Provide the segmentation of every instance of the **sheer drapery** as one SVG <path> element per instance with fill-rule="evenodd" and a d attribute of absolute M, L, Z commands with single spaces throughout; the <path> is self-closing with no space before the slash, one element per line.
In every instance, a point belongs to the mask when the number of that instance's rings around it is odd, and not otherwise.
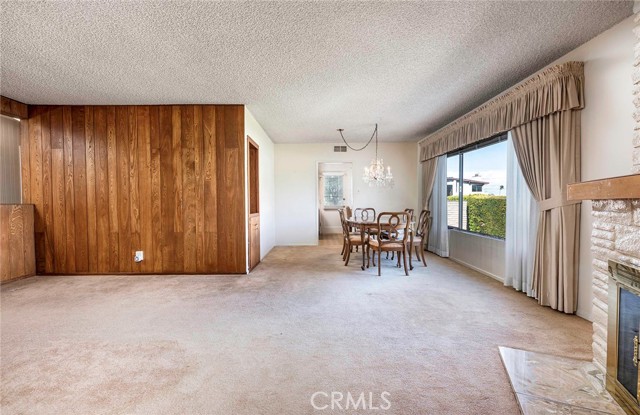
<path fill-rule="evenodd" d="M 435 178 L 437 162 L 437 158 L 432 158 L 432 159 L 425 161 L 421 163 L 422 173 L 423 192 L 422 197 L 422 209 L 429 210 L 429 201 L 431 197 L 432 192 Z"/>
<path fill-rule="evenodd" d="M 432 195 L 430 201 L 430 207 L 432 218 L 432 225 L 429 234 L 428 250 L 442 257 L 449 257 L 449 233 L 447 221 L 447 156 L 443 155 L 437 158 Z"/>
<path fill-rule="evenodd" d="M 577 288 L 579 245 L 580 203 L 566 200 L 566 189 L 568 184 L 580 181 L 580 110 L 569 110 L 551 114 L 515 128 L 512 132 L 514 148 L 524 178 L 537 202 L 540 210 L 532 284 L 540 304 L 568 313 L 574 313 L 577 305 Z"/>
<path fill-rule="evenodd" d="M 509 286 L 525 293 L 530 297 L 534 297 L 535 293 L 532 287 L 533 268 L 536 249 L 536 244 L 539 213 L 536 200 L 531 193 L 519 166 L 513 145 L 511 133 L 509 133 L 507 148 L 507 166 L 506 189 L 507 204 L 506 215 L 505 262 L 505 286 Z"/>

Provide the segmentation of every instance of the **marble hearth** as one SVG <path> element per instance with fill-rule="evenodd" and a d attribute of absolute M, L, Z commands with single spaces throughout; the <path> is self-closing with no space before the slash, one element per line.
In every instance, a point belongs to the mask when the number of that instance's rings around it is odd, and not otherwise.
<path fill-rule="evenodd" d="M 500 347 L 501 357 L 523 415 L 545 415 L 549 414 L 574 415 L 626 415 L 622 409 L 605 389 L 603 372 L 599 370 L 593 362 L 572 359 L 504 347 Z"/>

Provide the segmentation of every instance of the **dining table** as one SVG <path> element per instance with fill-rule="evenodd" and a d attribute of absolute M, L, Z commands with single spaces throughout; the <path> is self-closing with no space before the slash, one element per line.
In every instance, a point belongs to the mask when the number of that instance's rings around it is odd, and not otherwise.
<path fill-rule="evenodd" d="M 367 220 L 352 218 L 348 218 L 350 219 L 346 219 L 348 225 L 350 229 L 353 228 L 358 230 L 361 238 L 362 254 L 362 264 L 361 269 L 365 271 L 365 260 L 366 250 L 365 237 L 370 229 L 378 227 L 377 221 L 371 220 Z"/>
<path fill-rule="evenodd" d="M 367 234 L 371 233 L 371 229 L 376 229 L 377 232 L 378 225 L 377 221 L 368 219 L 347 218 L 346 221 L 349 228 L 354 228 L 358 230 L 361 238 L 362 254 L 362 264 L 361 269 L 365 271 L 367 263 L 365 264 L 366 249 L 365 238 Z M 414 222 L 411 222 L 407 228 L 409 232 L 409 241 L 407 241 L 409 248 L 409 260 L 411 269 L 413 268 L 411 264 L 413 233 Z M 384 229 L 385 225 L 381 223 L 381 228 Z"/>

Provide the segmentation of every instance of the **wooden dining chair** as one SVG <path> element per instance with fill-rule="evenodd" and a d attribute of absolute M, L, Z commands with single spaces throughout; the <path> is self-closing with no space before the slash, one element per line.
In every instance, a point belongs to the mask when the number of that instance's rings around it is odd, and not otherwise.
<path fill-rule="evenodd" d="M 343 234 L 343 259 L 345 262 L 345 266 L 347 266 L 349 262 L 351 252 L 353 247 L 363 246 L 363 256 L 365 252 L 365 246 L 368 242 L 368 235 L 364 234 L 364 239 L 361 234 L 356 232 L 352 232 L 349 227 L 345 215 L 344 210 L 340 208 L 339 212 L 342 226 Z"/>
<path fill-rule="evenodd" d="M 424 244 L 427 240 L 431 225 L 432 217 L 431 219 L 430 211 L 426 210 L 421 211 L 414 233 L 411 236 L 409 242 L 411 246 L 410 252 L 415 249 L 417 259 L 422 261 L 423 265 L 427 267 L 424 251 Z M 410 255 L 409 261 L 410 269 L 413 270 L 412 259 Z"/>
<path fill-rule="evenodd" d="M 376 220 L 376 212 L 374 208 L 357 208 L 353 211 L 353 215 L 354 219 L 364 221 L 372 221 L 372 222 Z"/>
<path fill-rule="evenodd" d="M 353 213 L 351 207 L 349 206 L 345 206 L 344 209 L 345 216 L 347 219 L 351 218 Z"/>
<path fill-rule="evenodd" d="M 410 225 L 412 221 L 413 222 L 414 209 L 408 208 L 403 210 L 405 211 L 404 212 L 409 214 L 408 222 Z M 393 260 L 394 258 L 395 253 L 393 251 L 391 259 Z M 386 256 L 388 260 L 389 254 L 389 252 L 388 251 Z M 399 257 L 398 259 L 400 259 Z M 411 259 L 410 257 L 409 259 Z"/>
<path fill-rule="evenodd" d="M 413 219 L 414 213 L 414 209 L 408 208 L 403 210 L 405 211 L 404 212 L 409 214 L 409 221 L 410 223 Z"/>
<path fill-rule="evenodd" d="M 373 264 L 376 265 L 375 258 L 376 251 L 378 255 L 377 267 L 378 265 L 378 276 L 381 276 L 381 252 L 398 252 L 398 262 L 402 256 L 404 264 L 405 275 L 408 276 L 407 259 L 406 255 L 407 247 L 409 219 L 409 214 L 405 212 L 383 212 L 378 215 L 377 222 L 377 234 L 370 235 L 367 250 L 367 256 L 369 259 L 369 252 L 373 249 Z"/>
<path fill-rule="evenodd" d="M 376 212 L 374 208 L 357 208 L 353 210 L 353 219 L 365 222 L 375 222 L 376 218 Z M 373 228 L 365 230 L 369 233 L 374 232 Z M 358 250 L 358 246 L 356 246 L 356 253 Z"/>
<path fill-rule="evenodd" d="M 345 250 L 347 245 L 346 241 L 347 237 L 345 233 L 345 225 L 344 227 L 345 221 L 345 213 L 344 209 L 338 209 L 342 230 L 342 239 L 343 241 L 341 255 L 343 256 L 343 260 L 344 260 Z"/>

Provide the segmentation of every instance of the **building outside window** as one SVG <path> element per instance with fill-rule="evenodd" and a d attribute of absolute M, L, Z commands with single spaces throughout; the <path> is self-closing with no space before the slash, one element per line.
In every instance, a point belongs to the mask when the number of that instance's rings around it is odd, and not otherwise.
<path fill-rule="evenodd" d="M 505 238 L 506 206 L 506 135 L 502 135 L 449 154 L 447 161 L 447 197 L 448 227 L 499 238 Z"/>

